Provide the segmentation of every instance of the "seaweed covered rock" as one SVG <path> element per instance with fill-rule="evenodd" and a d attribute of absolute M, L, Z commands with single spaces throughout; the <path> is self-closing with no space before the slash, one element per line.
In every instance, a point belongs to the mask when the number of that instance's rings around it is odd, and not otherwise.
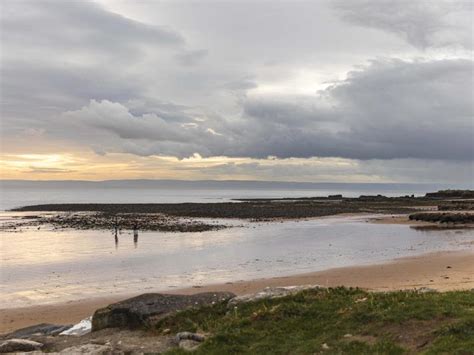
<path fill-rule="evenodd" d="M 438 199 L 453 198 L 451 199 L 470 199 L 474 198 L 474 190 L 454 190 L 448 189 L 450 190 L 440 190 L 436 192 L 426 193 L 425 197 L 427 198 Z"/>
<path fill-rule="evenodd" d="M 409 215 L 409 219 L 412 220 L 438 223 L 466 224 L 474 223 L 474 213 L 463 212 L 420 212 Z"/>
<path fill-rule="evenodd" d="M 232 293 L 226 292 L 210 292 L 191 295 L 176 295 L 152 293 L 142 295 L 119 302 L 97 310 L 94 314 L 92 320 L 92 331 L 95 331 L 106 328 L 118 328 L 137 329 L 150 326 L 169 315 L 181 310 L 198 307 L 206 306 L 231 299 L 236 296 Z"/>

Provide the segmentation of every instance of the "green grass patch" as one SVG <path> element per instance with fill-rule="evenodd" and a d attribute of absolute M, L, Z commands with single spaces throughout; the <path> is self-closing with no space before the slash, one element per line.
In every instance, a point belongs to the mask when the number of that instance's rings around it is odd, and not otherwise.
<path fill-rule="evenodd" d="M 223 303 L 201 309 L 184 311 L 162 321 L 157 327 L 158 331 L 168 328 L 173 332 L 188 331 L 208 333 L 208 339 L 196 350 L 197 354 L 234 354 L 238 353 L 257 354 L 388 354 L 425 353 L 474 354 L 474 292 L 469 291 L 440 293 L 423 293 L 402 291 L 387 293 L 369 293 L 358 289 L 337 288 L 331 289 L 304 291 L 295 295 L 274 299 L 240 304 L 235 307 L 230 307 Z M 176 348 L 171 353 L 181 354 L 185 352 Z"/>

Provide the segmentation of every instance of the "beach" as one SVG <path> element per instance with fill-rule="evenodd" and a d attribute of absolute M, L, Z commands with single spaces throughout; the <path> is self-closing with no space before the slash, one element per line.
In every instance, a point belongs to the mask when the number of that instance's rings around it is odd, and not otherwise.
<path fill-rule="evenodd" d="M 353 199 L 325 198 L 265 200 L 259 199 L 233 203 L 175 204 L 82 204 L 32 206 L 3 213 L 2 302 L 5 306 L 0 311 L 0 334 L 39 323 L 73 324 L 92 315 L 97 309 L 130 297 L 152 292 L 189 295 L 204 292 L 229 292 L 239 295 L 256 293 L 268 287 L 315 285 L 332 288 L 340 286 L 358 288 L 373 292 L 421 289 L 448 291 L 474 289 L 474 236 L 471 224 L 441 223 L 410 219 L 407 212 L 432 211 L 450 202 L 411 197 L 393 198 L 370 196 Z M 228 218 L 235 214 L 242 218 Z"/>
<path fill-rule="evenodd" d="M 474 289 L 474 251 L 460 251 L 458 252 L 440 252 L 405 258 L 401 258 L 390 262 L 372 265 L 337 268 L 317 272 L 281 277 L 259 279 L 220 284 L 214 284 L 177 290 L 167 293 L 186 294 L 192 294 L 201 292 L 228 291 L 239 295 L 256 292 L 268 287 L 304 285 L 320 285 L 328 287 L 344 286 L 351 287 L 358 287 L 374 291 L 388 291 L 426 287 L 442 291 Z M 4 333 L 20 328 L 39 323 L 68 324 L 75 323 L 93 314 L 94 310 L 137 294 L 125 296 L 94 298 L 63 303 L 0 310 L 0 333 Z"/>

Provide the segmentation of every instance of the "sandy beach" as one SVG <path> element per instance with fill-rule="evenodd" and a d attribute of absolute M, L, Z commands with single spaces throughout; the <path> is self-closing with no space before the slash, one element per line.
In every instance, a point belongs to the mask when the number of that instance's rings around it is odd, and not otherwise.
<path fill-rule="evenodd" d="M 337 268 L 329 270 L 291 276 L 251 280 L 189 288 L 172 292 L 186 294 L 210 291 L 229 291 L 240 295 L 255 292 L 269 286 L 275 287 L 280 286 L 317 284 L 330 287 L 339 286 L 357 287 L 377 291 L 385 291 L 426 287 L 443 291 L 469 289 L 474 288 L 474 252 L 464 251 L 460 252 L 443 252 L 427 254 L 419 256 L 398 259 L 387 263 L 365 266 Z M 92 314 L 96 309 L 128 297 L 128 296 L 98 298 L 57 304 L 0 310 L 0 333 L 39 323 L 50 323 L 63 324 L 74 323 Z"/>

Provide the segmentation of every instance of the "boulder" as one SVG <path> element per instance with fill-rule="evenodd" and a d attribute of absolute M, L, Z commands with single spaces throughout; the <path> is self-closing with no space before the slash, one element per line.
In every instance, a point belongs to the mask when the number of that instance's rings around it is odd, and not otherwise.
<path fill-rule="evenodd" d="M 35 351 L 41 349 L 43 346 L 43 344 L 38 342 L 25 339 L 9 339 L 0 343 L 0 353 L 23 352 Z"/>
<path fill-rule="evenodd" d="M 176 295 L 152 293 L 142 295 L 119 302 L 97 310 L 94 314 L 92 320 L 92 332 L 106 328 L 116 328 L 137 329 L 151 326 L 167 316 L 181 310 L 211 305 L 219 302 L 226 301 L 234 297 L 234 294 L 227 292 L 210 292 L 191 295 Z"/>

